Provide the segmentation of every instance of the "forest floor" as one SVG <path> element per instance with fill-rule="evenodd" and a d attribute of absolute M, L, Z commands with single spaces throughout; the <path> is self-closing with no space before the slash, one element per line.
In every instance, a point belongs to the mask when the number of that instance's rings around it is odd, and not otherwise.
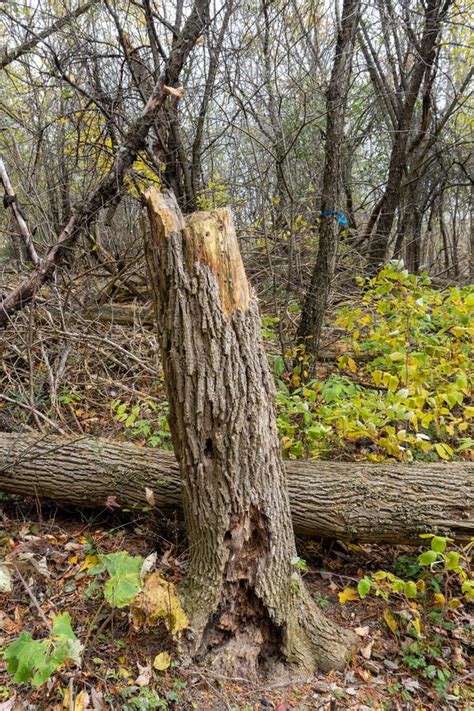
<path fill-rule="evenodd" d="M 390 604 L 379 595 L 362 599 L 350 592 L 363 575 L 378 570 L 406 573 L 416 560 L 417 551 L 410 548 L 299 541 L 299 554 L 308 564 L 305 579 L 316 601 L 333 620 L 356 631 L 360 639 L 360 649 L 345 672 L 314 676 L 311 680 L 299 679 L 251 682 L 244 679 L 223 677 L 205 668 L 180 667 L 172 640 L 164 628 L 157 626 L 151 633 L 134 632 L 127 612 L 104 605 L 103 589 L 91 572 L 98 555 L 123 550 L 145 557 L 157 552 L 156 568 L 163 577 L 179 585 L 186 570 L 186 549 L 181 523 L 157 522 L 147 511 L 138 516 L 112 512 L 84 512 L 59 508 L 37 501 L 4 497 L 0 502 L 0 553 L 15 566 L 14 585 L 11 593 L 0 595 L 0 649 L 6 647 L 26 628 L 36 640 L 48 635 L 45 620 L 54 614 L 69 612 L 74 630 L 84 646 L 82 667 L 64 667 L 39 688 L 13 684 L 4 660 L 0 661 L 0 711 L 114 709 L 122 711 L 157 709 L 236 711 L 309 711 L 315 709 L 408 709 L 474 709 L 473 673 L 468 654 L 473 627 L 465 606 L 438 617 L 415 644 L 413 638 L 403 632 L 390 611 Z M 154 670 L 153 661 L 163 650 L 170 653 L 172 662 L 165 671 Z"/>
<path fill-rule="evenodd" d="M 47 637 L 52 616 L 69 613 L 73 630 L 84 647 L 81 667 L 63 666 L 38 688 L 14 683 L 0 654 L 0 711 L 89 710 L 146 711 L 156 709 L 232 711 L 303 711 L 322 709 L 474 710 L 474 643 L 472 545 L 463 548 L 437 536 L 436 564 L 420 564 L 418 548 L 298 540 L 300 571 L 319 606 L 335 621 L 356 631 L 360 648 L 345 672 L 300 679 L 247 680 L 223 677 L 206 668 L 180 667 L 174 643 L 163 626 L 148 633 L 134 631 L 127 609 L 112 609 L 104 601 L 104 580 L 92 573 L 99 556 L 124 551 L 146 558 L 156 552 L 156 569 L 166 581 L 179 585 L 185 576 L 187 552 L 182 524 L 155 519 L 148 510 L 137 514 L 116 511 L 86 512 L 0 494 L 0 585 L 3 558 L 12 574 L 13 590 L 0 595 L 0 653 L 26 631 L 37 641 Z M 467 379 L 472 376 L 472 335 L 467 327 L 474 302 L 474 295 L 454 290 L 440 293 L 391 270 L 377 281 L 372 292 L 354 299 L 354 308 L 343 307 L 343 323 L 324 331 L 328 345 L 314 381 L 306 382 L 304 359 L 293 371 L 286 366 L 299 358 L 290 351 L 285 363 L 279 349 L 279 319 L 270 314 L 263 317 L 263 334 L 277 385 L 278 424 L 284 457 L 342 460 L 415 461 L 466 460 L 473 456 L 473 441 L 469 436 L 474 410 Z M 165 391 L 159 372 L 158 346 L 153 325 L 94 322 L 71 309 L 65 327 L 55 330 L 44 307 L 20 318 L 0 345 L 4 368 L 0 378 L 0 429 L 16 433 L 27 429 L 99 435 L 144 446 L 171 449 Z M 169 653 L 171 662 L 161 671 L 153 666 L 160 654 Z M 427 539 L 424 551 L 435 541 Z"/>

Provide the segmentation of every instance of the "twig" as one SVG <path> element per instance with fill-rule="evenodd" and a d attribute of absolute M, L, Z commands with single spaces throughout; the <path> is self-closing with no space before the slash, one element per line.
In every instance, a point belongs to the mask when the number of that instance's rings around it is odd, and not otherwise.
<path fill-rule="evenodd" d="M 13 564 L 16 572 L 25 589 L 25 590 L 36 608 L 40 617 L 49 630 L 51 630 L 51 624 L 44 613 L 39 604 L 34 594 L 26 581 L 16 565 Z"/>
<path fill-rule="evenodd" d="M 29 258 L 34 266 L 38 266 L 41 260 L 35 249 L 32 236 L 19 206 L 4 163 L 0 158 L 0 181 L 2 182 L 5 193 L 4 198 L 4 208 L 11 206 L 12 210 L 20 232 L 20 235 L 27 251 Z"/>

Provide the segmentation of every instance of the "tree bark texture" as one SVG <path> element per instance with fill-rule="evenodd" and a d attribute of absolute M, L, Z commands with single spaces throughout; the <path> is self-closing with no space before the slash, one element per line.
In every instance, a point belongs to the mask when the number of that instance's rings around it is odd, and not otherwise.
<path fill-rule="evenodd" d="M 420 544 L 419 533 L 434 532 L 465 541 L 474 535 L 474 465 L 469 463 L 406 464 L 388 462 L 382 464 L 312 461 L 286 461 L 285 466 L 294 530 L 301 535 L 362 542 Z M 72 437 L 44 436 L 26 433 L 0 433 L 0 491 L 20 495 L 51 499 L 56 502 L 81 507 L 107 507 L 109 497 L 124 509 L 147 506 L 145 487 L 153 491 L 157 513 L 167 513 L 181 507 L 179 471 L 174 455 L 168 452 L 90 437 Z"/>
<path fill-rule="evenodd" d="M 176 457 L 180 465 L 182 498 L 190 552 L 185 601 L 191 622 L 188 648 L 195 659 L 206 659 L 227 672 L 257 674 L 281 659 L 307 671 L 345 667 L 354 637 L 325 618 L 308 593 L 293 562 L 296 552 L 285 472 L 280 453 L 273 406 L 273 384 L 261 336 L 261 323 L 256 297 L 248 285 L 229 209 L 190 215 L 185 223 L 173 196 L 152 189 L 145 195 L 151 224 L 148 259 L 170 407 L 170 427 Z"/>
<path fill-rule="evenodd" d="M 328 302 L 336 264 L 339 236 L 338 213 L 340 209 L 342 173 L 342 149 L 344 138 L 344 126 L 351 74 L 353 50 L 360 12 L 360 0 L 345 0 L 340 28 L 337 39 L 335 57 L 327 97 L 327 120 L 325 154 L 325 163 L 323 177 L 318 253 L 302 312 L 298 335 L 298 340 L 306 345 L 307 352 L 316 353 L 319 347 L 324 317 Z"/>

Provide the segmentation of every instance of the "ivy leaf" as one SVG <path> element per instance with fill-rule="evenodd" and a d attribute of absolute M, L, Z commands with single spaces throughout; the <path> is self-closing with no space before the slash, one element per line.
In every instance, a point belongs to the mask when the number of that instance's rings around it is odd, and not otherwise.
<path fill-rule="evenodd" d="M 361 599 L 365 598 L 369 592 L 371 587 L 371 583 L 370 579 L 366 576 L 360 580 L 357 586 L 357 590 Z"/>

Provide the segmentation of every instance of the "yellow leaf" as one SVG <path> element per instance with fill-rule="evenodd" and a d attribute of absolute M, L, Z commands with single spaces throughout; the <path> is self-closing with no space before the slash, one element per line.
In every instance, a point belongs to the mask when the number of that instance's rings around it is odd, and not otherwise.
<path fill-rule="evenodd" d="M 406 359 L 406 354 L 402 352 L 393 352 L 387 357 L 393 362 L 401 361 Z"/>
<path fill-rule="evenodd" d="M 436 607 L 443 607 L 445 603 L 445 596 L 441 593 L 435 593 L 433 597 L 434 603 Z"/>
<path fill-rule="evenodd" d="M 453 453 L 452 449 L 449 445 L 441 443 L 437 443 L 434 445 L 437 453 L 438 453 L 439 457 L 445 460 L 449 460 Z"/>
<path fill-rule="evenodd" d="M 398 389 L 399 379 L 397 376 L 394 375 L 389 377 L 387 385 L 389 391 L 393 393 Z"/>
<path fill-rule="evenodd" d="M 357 371 L 357 366 L 354 360 L 350 357 L 348 357 L 347 362 L 349 369 L 352 373 L 356 373 Z"/>
<path fill-rule="evenodd" d="M 166 651 L 157 655 L 154 660 L 153 665 L 154 668 L 160 671 L 166 670 L 170 666 L 171 660 L 170 654 Z"/>
<path fill-rule="evenodd" d="M 86 691 L 82 690 L 76 697 L 74 704 L 74 711 L 83 711 L 89 704 L 89 696 Z"/>
<path fill-rule="evenodd" d="M 68 560 L 69 564 L 74 565 L 78 562 L 78 554 L 74 555 Z"/>
<path fill-rule="evenodd" d="M 343 591 L 338 593 L 339 601 L 341 604 L 345 604 L 348 601 L 359 601 L 360 597 L 356 589 L 352 587 L 346 587 Z"/>
<path fill-rule="evenodd" d="M 418 636 L 421 636 L 422 632 L 421 624 L 419 618 L 416 618 L 411 621 L 411 625 L 413 626 L 416 631 Z"/>
<path fill-rule="evenodd" d="M 69 710 L 71 703 L 71 695 L 70 690 L 71 689 L 68 688 L 64 689 L 63 702 L 63 708 Z"/>
<path fill-rule="evenodd" d="M 461 602 L 458 598 L 453 598 L 449 601 L 448 606 L 448 608 L 452 610 L 456 609 L 460 607 L 462 603 Z"/>
<path fill-rule="evenodd" d="M 416 586 L 418 591 L 422 594 L 424 594 L 426 590 L 426 585 L 424 580 L 421 579 L 417 581 Z"/>
<path fill-rule="evenodd" d="M 96 566 L 99 562 L 98 556 L 96 555 L 87 555 L 81 565 L 79 569 L 79 573 L 80 572 L 90 569 L 92 567 Z"/>
<path fill-rule="evenodd" d="M 144 627 L 153 627 L 159 619 L 163 619 L 167 628 L 171 634 L 179 637 L 182 631 L 188 627 L 189 622 L 187 616 L 182 607 L 174 585 L 164 579 L 156 572 L 149 576 L 146 580 L 142 591 L 135 599 L 130 607 L 133 626 L 138 630 Z"/>
<path fill-rule="evenodd" d="M 383 617 L 386 623 L 392 632 L 395 634 L 397 630 L 397 622 L 390 610 L 386 608 L 383 613 Z"/>
<path fill-rule="evenodd" d="M 372 372 L 372 378 L 374 382 L 375 385 L 378 386 L 382 383 L 383 375 L 382 371 L 378 370 L 376 370 Z"/>

